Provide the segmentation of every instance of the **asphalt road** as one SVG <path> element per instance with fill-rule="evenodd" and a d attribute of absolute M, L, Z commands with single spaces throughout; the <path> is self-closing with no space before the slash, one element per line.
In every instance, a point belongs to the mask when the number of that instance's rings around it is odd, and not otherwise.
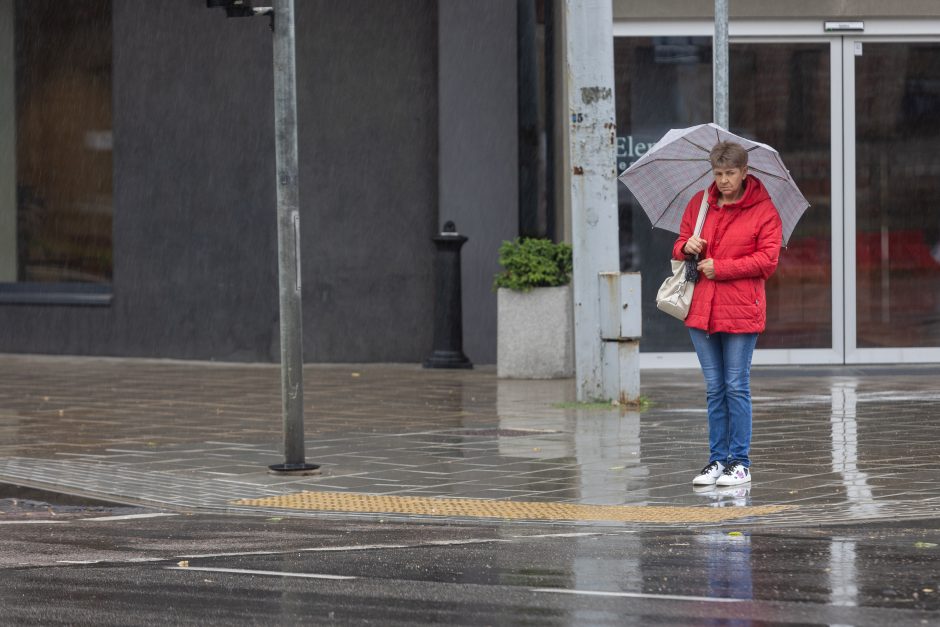
<path fill-rule="evenodd" d="M 87 625 L 197 624 L 556 625 L 753 625 L 778 624 L 861 625 L 940 625 L 940 523 L 784 528 L 632 529 L 628 527 L 580 527 L 519 524 L 411 523 L 360 520 L 189 515 L 78 502 L 50 504 L 21 497 L 0 499 L 0 624 Z"/>

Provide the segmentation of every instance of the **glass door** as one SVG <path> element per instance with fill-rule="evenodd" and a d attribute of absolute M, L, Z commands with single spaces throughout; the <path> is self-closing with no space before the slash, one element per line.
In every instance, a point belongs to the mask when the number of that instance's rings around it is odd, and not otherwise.
<path fill-rule="evenodd" d="M 774 39 L 733 42 L 730 47 L 730 131 L 775 147 L 812 206 L 800 221 L 780 259 L 778 269 L 767 285 L 767 327 L 759 341 L 754 363 L 841 363 L 843 359 L 842 301 L 841 270 L 842 214 L 832 208 L 841 209 L 841 43 L 832 37 L 789 41 Z M 685 127 L 712 120 L 712 54 L 710 37 L 616 37 L 614 47 L 618 142 L 618 170 L 624 170 L 671 128 Z M 650 227 L 650 221 L 626 188 L 619 185 L 621 270 L 642 272 L 643 294 L 654 294 L 666 270 L 676 234 Z M 652 307 L 643 307 L 642 367 L 690 367 L 697 364 L 685 326 Z"/>
<path fill-rule="evenodd" d="M 846 363 L 940 361 L 940 41 L 883 41 L 860 38 L 843 39 L 845 166 L 845 244 Z"/>
<path fill-rule="evenodd" d="M 802 361 L 831 361 L 836 355 L 833 304 L 833 194 L 832 65 L 832 41 L 804 42 L 759 41 L 732 43 L 730 47 L 730 127 L 734 133 L 774 146 L 810 204 L 781 254 L 777 270 L 767 283 L 767 328 L 758 341 L 757 363 L 789 361 L 795 351 L 803 351 Z"/>

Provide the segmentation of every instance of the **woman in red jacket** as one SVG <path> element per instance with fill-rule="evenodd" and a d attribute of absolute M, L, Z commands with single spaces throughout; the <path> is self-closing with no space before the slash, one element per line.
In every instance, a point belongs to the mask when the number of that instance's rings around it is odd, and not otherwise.
<path fill-rule="evenodd" d="M 708 189 L 708 212 L 699 238 L 692 235 L 704 191 L 695 195 L 687 206 L 673 251 L 674 259 L 684 259 L 688 255 L 697 256 L 699 275 L 686 321 L 706 381 L 710 453 L 709 462 L 693 480 L 693 484 L 727 486 L 751 482 L 749 453 L 752 427 L 752 412 L 749 375 L 753 350 L 766 322 L 765 283 L 777 266 L 782 239 L 782 226 L 778 213 L 761 181 L 747 173 L 747 151 L 736 142 L 719 142 L 709 154 L 715 182 Z"/>

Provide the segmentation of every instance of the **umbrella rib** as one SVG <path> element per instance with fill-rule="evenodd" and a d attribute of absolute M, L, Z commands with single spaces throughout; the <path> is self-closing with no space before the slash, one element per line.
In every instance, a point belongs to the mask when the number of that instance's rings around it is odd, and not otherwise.
<path fill-rule="evenodd" d="M 702 151 L 706 153 L 710 153 L 710 150 L 692 141 L 686 137 L 683 136 L 681 139 L 686 142 Z"/>
<path fill-rule="evenodd" d="M 631 166 L 634 172 L 646 166 L 662 162 L 706 162 L 706 159 L 702 158 L 654 158 L 642 163 L 638 162 Z"/>
<path fill-rule="evenodd" d="M 692 181 L 677 193 L 671 201 L 665 205 L 667 206 L 652 224 L 653 227 L 657 226 L 672 204 L 677 199 L 687 190 L 707 176 L 708 171 L 705 171 L 696 179 Z"/>
<path fill-rule="evenodd" d="M 785 182 L 789 182 L 789 179 L 773 173 L 764 170 L 753 166 L 749 166 L 749 169 L 767 176 L 778 179 Z"/>

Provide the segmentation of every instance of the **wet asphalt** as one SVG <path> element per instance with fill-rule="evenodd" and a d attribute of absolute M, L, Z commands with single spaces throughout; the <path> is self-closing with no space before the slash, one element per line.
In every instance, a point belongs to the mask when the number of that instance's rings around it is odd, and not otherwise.
<path fill-rule="evenodd" d="M 651 530 L 500 523 L 486 524 L 340 520 L 276 517 L 189 515 L 70 499 L 58 504 L 55 495 L 6 489 L 0 503 L 0 621 L 4 624 L 137 625 L 161 623 L 186 625 L 333 624 L 415 625 L 420 624 L 513 625 L 940 625 L 940 523 L 934 521 L 815 527 L 669 529 Z"/>

